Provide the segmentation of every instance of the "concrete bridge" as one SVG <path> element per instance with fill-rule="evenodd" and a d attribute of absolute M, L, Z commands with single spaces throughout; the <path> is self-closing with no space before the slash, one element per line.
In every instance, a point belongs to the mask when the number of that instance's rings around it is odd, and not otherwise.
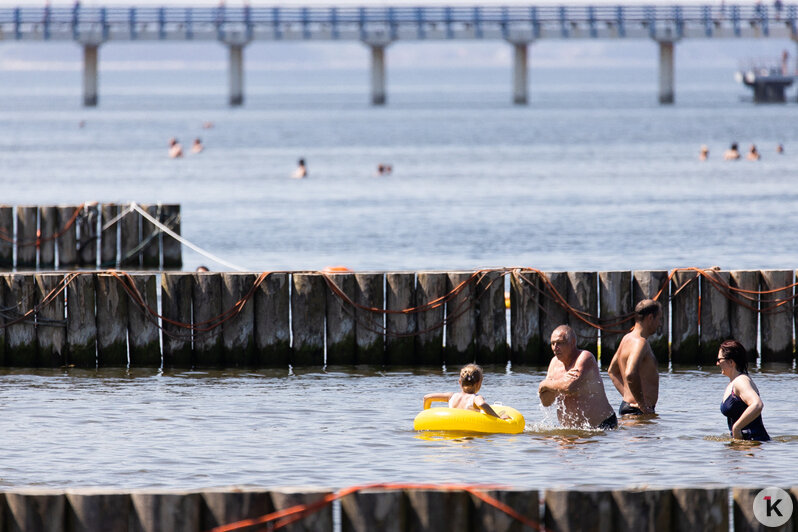
<path fill-rule="evenodd" d="M 530 45 L 540 40 L 597 39 L 651 39 L 659 44 L 659 102 L 674 102 L 674 45 L 685 39 L 732 39 L 773 38 L 798 40 L 798 7 L 779 4 L 770 7 L 762 4 L 701 6 L 697 5 L 531 6 L 338 7 L 104 7 L 58 6 L 0 8 L 0 40 L 33 41 L 72 41 L 84 47 L 83 101 L 86 106 L 96 106 L 98 98 L 98 49 L 101 44 L 118 41 L 218 41 L 229 48 L 229 103 L 240 106 L 244 100 L 244 77 L 243 54 L 245 46 L 252 41 L 359 41 L 371 49 L 371 102 L 377 106 L 386 103 L 385 68 L 385 50 L 393 42 L 427 40 L 505 40 L 514 50 L 512 93 L 514 103 L 526 104 L 528 96 L 528 53 Z"/>

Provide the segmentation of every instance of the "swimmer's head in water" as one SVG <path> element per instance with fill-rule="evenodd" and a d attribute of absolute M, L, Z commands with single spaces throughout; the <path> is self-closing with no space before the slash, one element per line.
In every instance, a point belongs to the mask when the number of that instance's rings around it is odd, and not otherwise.
<path fill-rule="evenodd" d="M 476 393 L 479 384 L 483 378 L 483 370 L 478 364 L 468 364 L 461 369 L 460 374 L 460 384 L 464 392 L 469 393 Z"/>

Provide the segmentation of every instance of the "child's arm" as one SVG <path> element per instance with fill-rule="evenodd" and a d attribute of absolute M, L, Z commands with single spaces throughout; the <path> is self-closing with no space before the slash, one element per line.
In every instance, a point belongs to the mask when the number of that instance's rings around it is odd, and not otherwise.
<path fill-rule="evenodd" d="M 424 396 L 423 409 L 429 409 L 433 401 L 448 402 L 454 393 L 451 392 L 447 393 L 434 393 L 428 394 Z"/>
<path fill-rule="evenodd" d="M 504 414 L 500 417 L 484 399 L 481 395 L 475 396 L 474 404 L 484 412 L 489 415 L 502 419 L 511 419 L 507 414 Z"/>

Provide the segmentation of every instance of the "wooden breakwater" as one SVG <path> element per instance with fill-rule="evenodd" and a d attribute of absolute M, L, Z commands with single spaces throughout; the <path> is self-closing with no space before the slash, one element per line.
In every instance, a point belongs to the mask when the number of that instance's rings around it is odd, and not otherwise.
<path fill-rule="evenodd" d="M 22 206 L 0 205 L 0 271 L 40 269 L 45 270 L 60 270 L 109 268 L 152 269 L 179 269 L 182 265 L 181 243 L 164 233 L 149 220 L 131 208 L 131 204 L 97 203 L 85 203 L 81 205 L 38 206 Z M 179 235 L 180 231 L 180 204 L 153 204 L 139 206 L 150 216 Z"/>
<path fill-rule="evenodd" d="M 284 529 L 295 532 L 366 532 L 381 531 L 468 532 L 472 531 L 515 532 L 536 530 L 616 532 L 664 531 L 685 532 L 716 532 L 765 530 L 753 514 L 753 501 L 761 488 L 703 488 L 584 490 L 522 490 L 479 488 L 450 489 L 443 486 L 427 486 L 422 488 L 362 489 L 352 488 L 336 494 L 328 489 L 280 489 L 236 488 L 195 491 L 125 491 L 80 489 L 74 490 L 13 490 L 0 493 L 3 530 L 47 532 L 73 531 L 132 532 L 176 531 L 201 532 L 224 526 L 226 531 L 262 529 L 264 519 L 277 524 L 274 513 L 281 510 L 298 510 L 297 520 Z M 340 500 L 340 528 L 334 524 L 332 499 Z M 795 515 L 779 530 L 793 531 Z M 260 527 L 244 526 L 243 520 L 261 520 Z M 798 488 L 787 489 L 795 507 Z M 310 512 L 308 507 L 316 504 L 315 511 Z"/>
<path fill-rule="evenodd" d="M 458 365 L 475 360 L 484 364 L 545 365 L 552 355 L 546 341 L 555 327 L 566 322 L 576 329 L 581 347 L 600 353 L 606 367 L 623 333 L 632 326 L 630 311 L 638 300 L 653 296 L 662 301 L 665 317 L 662 332 L 650 339 L 660 363 L 713 366 L 720 341 L 735 337 L 764 363 L 793 363 L 795 270 L 731 271 L 680 269 L 671 271 L 545 272 L 529 269 L 497 269 L 472 272 L 373 272 L 328 274 L 319 272 L 229 273 L 129 273 L 117 272 L 0 274 L 0 363 L 8 368 L 37 366 L 242 367 L 346 365 Z M 505 277 L 510 291 L 510 311 L 505 310 Z"/>

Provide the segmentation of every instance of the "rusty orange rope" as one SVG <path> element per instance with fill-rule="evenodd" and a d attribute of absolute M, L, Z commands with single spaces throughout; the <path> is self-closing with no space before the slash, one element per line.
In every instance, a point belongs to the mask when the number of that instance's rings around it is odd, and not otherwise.
<path fill-rule="evenodd" d="M 7 234 L 4 230 L 0 229 L 0 239 L 8 243 L 19 247 L 28 246 L 33 246 L 40 247 L 43 242 L 56 239 L 65 234 L 78 218 L 80 211 L 91 203 L 84 203 L 77 207 L 70 218 L 65 224 L 63 228 L 52 235 L 42 238 L 40 231 L 37 231 L 37 236 L 35 240 L 29 241 L 19 241 L 7 235 Z"/>

